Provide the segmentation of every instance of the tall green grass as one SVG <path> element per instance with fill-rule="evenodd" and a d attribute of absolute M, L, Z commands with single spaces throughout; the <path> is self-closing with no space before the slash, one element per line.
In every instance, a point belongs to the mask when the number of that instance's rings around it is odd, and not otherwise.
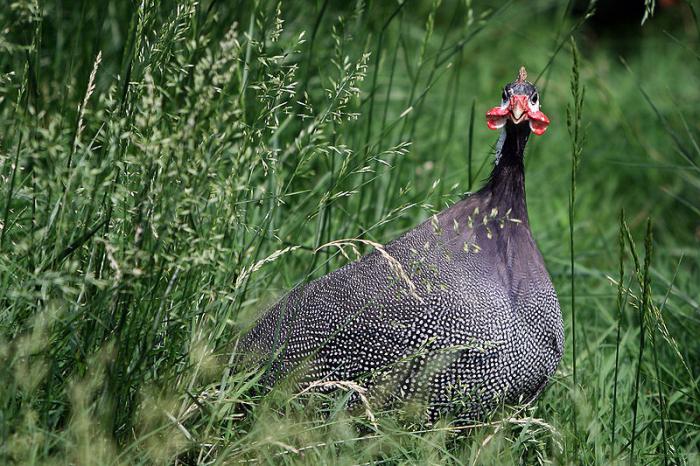
<path fill-rule="evenodd" d="M 685 6 L 648 18 L 621 63 L 614 38 L 599 37 L 559 2 L 352 2 L 238 2 L 154 0 L 140 2 L 26 1 L 0 10 L 0 288 L 0 462 L 12 464 L 291 463 L 330 464 L 421 464 L 566 463 L 695 464 L 700 446 L 698 378 L 700 178 L 698 168 L 697 26 Z M 228 370 L 235 358 L 237 338 L 267 306 L 291 288 L 333 270 L 355 256 L 323 245 L 342 240 L 364 252 L 372 242 L 384 243 L 478 187 L 489 171 L 495 138 L 480 119 L 523 63 L 540 81 L 544 110 L 553 120 L 546 136 L 531 139 L 526 157 L 528 199 L 532 228 L 558 291 L 568 329 L 567 354 L 552 385 L 535 405 L 509 408 L 476 426 L 425 425 L 407 409 L 384 412 L 373 406 L 348 413 L 344 401 L 362 387 L 346 384 L 330 395 L 300 393 L 284 385 L 263 396 L 257 384 L 260 373 Z M 564 45 L 574 33 L 581 53 L 573 76 L 588 92 L 574 95 L 571 135 L 566 131 L 572 56 Z M 585 159 L 573 173 L 568 155 L 584 147 Z"/>
<path fill-rule="evenodd" d="M 576 282 L 575 269 L 575 241 L 574 234 L 576 199 L 576 192 L 577 174 L 584 146 L 585 134 L 582 127 L 583 111 L 583 106 L 585 99 L 585 88 L 580 84 L 579 61 L 579 53 L 574 40 L 572 36 L 571 41 L 571 49 L 573 61 L 571 76 L 571 94 L 573 101 L 573 105 L 566 105 L 566 119 L 568 132 L 571 140 L 571 173 L 568 211 L 569 215 L 569 244 L 570 266 L 570 299 L 572 364 L 572 373 L 573 391 L 578 390 L 577 366 L 576 323 L 576 298 L 575 286 Z M 575 437 L 578 437 L 578 430 L 576 413 L 577 409 L 574 405 L 572 412 L 572 420 Z M 574 449 L 579 449 L 576 441 Z"/>

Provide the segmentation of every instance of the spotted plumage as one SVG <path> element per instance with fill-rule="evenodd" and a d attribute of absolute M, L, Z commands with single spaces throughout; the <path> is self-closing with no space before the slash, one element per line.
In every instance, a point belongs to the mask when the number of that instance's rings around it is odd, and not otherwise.
<path fill-rule="evenodd" d="M 530 230 L 526 206 L 523 162 L 524 148 L 532 128 L 528 123 L 527 109 L 511 116 L 506 97 L 515 94 L 515 106 L 530 98 L 530 113 L 539 112 L 536 89 L 521 76 L 505 88 L 504 101 L 495 113 L 508 121 L 502 124 L 494 169 L 487 185 L 383 247 L 336 271 L 292 291 L 265 314 L 242 340 L 243 351 L 261 356 L 268 364 L 266 379 L 269 384 L 292 373 L 301 385 L 316 381 L 353 380 L 370 389 L 373 399 L 383 404 L 403 399 L 424 402 L 430 417 L 446 412 L 472 419 L 480 416 L 499 403 L 518 403 L 536 398 L 558 366 L 563 350 L 562 318 L 556 294 Z M 538 116 L 538 130 L 545 120 Z"/>

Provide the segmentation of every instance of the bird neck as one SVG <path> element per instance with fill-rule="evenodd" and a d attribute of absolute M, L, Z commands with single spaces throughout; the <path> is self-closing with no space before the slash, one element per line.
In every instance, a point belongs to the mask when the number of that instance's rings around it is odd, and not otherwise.
<path fill-rule="evenodd" d="M 488 182 L 484 189 L 490 192 L 492 206 L 500 209 L 511 210 L 512 217 L 527 222 L 527 213 L 525 187 L 524 162 L 524 150 L 530 134 L 530 129 L 528 125 L 516 125 L 508 122 L 503 130 L 497 148 L 496 161 Z"/>

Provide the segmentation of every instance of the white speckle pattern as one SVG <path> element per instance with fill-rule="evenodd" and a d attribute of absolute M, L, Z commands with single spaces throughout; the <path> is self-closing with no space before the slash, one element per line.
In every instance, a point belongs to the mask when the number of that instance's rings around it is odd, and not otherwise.
<path fill-rule="evenodd" d="M 394 398 L 409 399 L 427 403 L 429 417 L 448 411 L 470 418 L 478 417 L 499 401 L 517 403 L 537 396 L 559 363 L 563 348 L 563 328 L 558 300 L 526 221 L 505 221 L 500 228 L 498 216 L 466 226 L 466 217 L 474 215 L 474 206 L 483 202 L 479 192 L 439 214 L 440 225 L 450 225 L 437 231 L 431 219 L 386 246 L 386 251 L 400 262 L 415 285 L 422 302 L 410 294 L 405 283 L 392 272 L 385 258 L 375 251 L 355 262 L 293 291 L 269 310 L 243 340 L 243 348 L 266 357 L 274 354 L 268 374 L 268 383 L 297 370 L 302 384 L 314 381 L 356 380 L 373 389 L 375 397 L 387 402 Z M 479 250 L 468 248 L 462 246 L 468 242 L 478 244 Z M 492 239 L 487 238 L 487 228 L 492 232 Z"/>
<path fill-rule="evenodd" d="M 425 404 L 428 418 L 433 419 L 446 412 L 467 420 L 480 418 L 501 402 L 512 404 L 532 400 L 541 393 L 562 357 L 564 339 L 562 319 L 557 296 L 530 231 L 525 202 L 523 152 L 531 129 L 508 122 L 499 145 L 499 160 L 486 186 L 388 244 L 384 249 L 401 264 L 415 288 L 414 292 L 379 251 L 373 251 L 359 260 L 294 290 L 267 311 L 242 341 L 243 352 L 260 356 L 268 365 L 265 382 L 271 384 L 281 377 L 293 375 L 300 385 L 324 381 L 353 380 L 370 389 L 370 396 L 382 405 L 408 400 Z"/>

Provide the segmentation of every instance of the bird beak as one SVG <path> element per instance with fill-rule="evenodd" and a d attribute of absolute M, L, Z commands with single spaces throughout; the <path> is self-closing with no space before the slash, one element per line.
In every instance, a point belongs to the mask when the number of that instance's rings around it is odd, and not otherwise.
<path fill-rule="evenodd" d="M 532 132 L 537 135 L 542 135 L 546 130 L 550 122 L 549 118 L 541 111 L 532 109 L 529 103 L 529 97 L 525 95 L 516 95 L 511 96 L 507 104 L 499 107 L 495 107 L 488 111 L 486 115 L 487 119 L 487 124 L 490 129 L 501 129 L 505 124 L 509 117 L 516 125 L 524 121 L 529 121 L 529 125 Z"/>
<path fill-rule="evenodd" d="M 511 95 L 509 105 L 511 113 L 511 118 L 513 122 L 517 124 L 522 121 L 524 115 L 526 116 L 529 109 L 528 96 L 524 95 Z"/>

